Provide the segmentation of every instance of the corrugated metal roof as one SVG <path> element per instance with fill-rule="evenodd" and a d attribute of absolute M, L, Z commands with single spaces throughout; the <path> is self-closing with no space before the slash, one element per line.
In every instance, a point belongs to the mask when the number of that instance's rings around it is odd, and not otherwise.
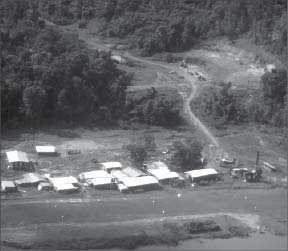
<path fill-rule="evenodd" d="M 154 176 L 159 180 L 171 179 L 175 178 L 179 178 L 180 176 L 175 172 L 168 171 L 164 169 L 148 169 L 148 172 L 152 174 Z"/>
<path fill-rule="evenodd" d="M 29 161 L 26 153 L 24 152 L 19 151 L 15 150 L 15 151 L 6 152 L 6 153 L 9 163 L 18 162 L 26 162 L 28 163 Z"/>
<path fill-rule="evenodd" d="M 158 184 L 158 180 L 155 177 L 151 176 L 144 176 L 135 178 L 129 177 L 124 177 L 122 180 L 123 183 L 126 187 L 131 188 L 140 187 L 146 185 Z"/>
<path fill-rule="evenodd" d="M 190 175 L 191 179 L 192 178 L 202 177 L 210 175 L 215 175 L 219 173 L 214 169 L 210 168 L 208 168 L 206 169 L 195 170 L 184 172 L 189 175 Z"/>
<path fill-rule="evenodd" d="M 51 146 L 36 146 L 35 149 L 36 147 L 36 152 L 39 153 L 54 153 L 56 152 L 56 148 L 55 147 L 50 145 Z"/>
<path fill-rule="evenodd" d="M 104 170 L 93 170 L 95 171 L 85 172 L 80 174 L 79 177 L 83 179 L 87 179 L 102 178 L 110 178 L 111 180 L 111 175 Z"/>
<path fill-rule="evenodd" d="M 128 177 L 135 177 L 148 176 L 145 173 L 140 170 L 135 168 L 128 167 L 122 170 L 124 174 L 125 173 Z"/>
<path fill-rule="evenodd" d="M 103 169 L 107 169 L 105 170 L 113 169 L 122 168 L 122 164 L 119 162 L 105 162 L 103 163 L 100 164 L 105 168 Z"/>

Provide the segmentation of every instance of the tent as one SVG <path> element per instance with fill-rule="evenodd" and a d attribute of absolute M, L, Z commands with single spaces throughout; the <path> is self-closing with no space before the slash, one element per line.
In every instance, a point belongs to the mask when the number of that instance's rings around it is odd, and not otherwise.
<path fill-rule="evenodd" d="M 185 172 L 190 178 L 192 182 L 197 182 L 197 181 L 217 178 L 218 174 L 218 173 L 215 169 L 211 168 L 206 168 L 208 169 L 202 169 L 189 171 Z"/>
<path fill-rule="evenodd" d="M 108 171 L 106 172 L 111 172 L 113 170 L 119 170 L 123 168 L 121 163 L 119 162 L 103 162 L 105 163 L 101 163 L 103 170 Z"/>
<path fill-rule="evenodd" d="M 148 176 L 145 173 L 140 170 L 135 168 L 128 167 L 123 169 L 122 168 L 122 172 L 128 176 L 129 177 L 133 177 L 137 178 L 135 177 Z"/>
<path fill-rule="evenodd" d="M 37 146 L 35 147 L 36 151 L 39 155 L 56 155 L 56 149 L 55 147 L 50 145 L 45 145 L 47 146 Z"/>
<path fill-rule="evenodd" d="M 19 151 L 15 150 L 16 151 L 12 151 L 6 152 L 7 159 L 9 163 L 8 169 L 9 168 L 11 167 L 16 170 L 31 169 L 33 168 L 30 163 L 26 153 L 24 152 Z"/>
<path fill-rule="evenodd" d="M 113 178 L 114 178 L 119 182 L 121 182 L 123 178 L 128 177 L 127 174 L 126 174 L 121 170 L 112 170 L 111 174 Z"/>
<path fill-rule="evenodd" d="M 14 182 L 12 181 L 1 181 L 1 192 L 16 192 L 17 190 L 17 188 Z"/>
<path fill-rule="evenodd" d="M 54 186 L 58 184 L 69 184 L 78 185 L 78 181 L 75 177 L 71 176 L 67 176 L 69 177 L 53 177 L 55 178 L 50 177 L 49 180 L 52 184 Z"/>

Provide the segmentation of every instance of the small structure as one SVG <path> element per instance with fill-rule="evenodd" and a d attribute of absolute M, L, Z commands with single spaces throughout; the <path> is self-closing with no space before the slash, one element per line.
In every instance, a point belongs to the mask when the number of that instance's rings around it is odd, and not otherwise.
<path fill-rule="evenodd" d="M 12 151 L 6 152 L 7 159 L 9 163 L 9 164 L 8 168 L 12 167 L 15 170 L 29 170 L 33 169 L 33 167 L 29 161 L 29 160 L 26 153 L 24 152 L 19 151 L 15 150 L 16 151 Z"/>
<path fill-rule="evenodd" d="M 49 180 L 53 186 L 54 190 L 58 192 L 62 192 L 65 193 L 74 192 L 79 190 L 79 185 L 78 181 L 75 177 L 71 176 L 67 176 L 69 177 L 57 177 L 51 178 L 50 176 Z"/>
<path fill-rule="evenodd" d="M 215 169 L 211 168 L 207 168 L 207 169 L 194 170 L 185 172 L 185 173 L 188 177 L 192 183 L 201 181 L 202 180 L 210 180 L 217 179 L 218 175 L 218 173 Z"/>
<path fill-rule="evenodd" d="M 83 181 L 87 183 L 91 186 L 95 188 L 104 189 L 109 188 L 107 189 L 111 189 L 115 187 L 115 184 L 114 179 L 111 174 L 103 170 L 94 170 L 96 171 L 85 172 L 80 174 L 78 177 L 81 181 Z"/>
<path fill-rule="evenodd" d="M 37 146 L 35 147 L 36 151 L 39 155 L 45 155 L 54 156 L 58 153 L 57 152 L 55 147 L 50 145 L 45 145 L 47 146 Z"/>
<path fill-rule="evenodd" d="M 220 162 L 220 166 L 222 167 L 226 167 L 230 168 L 237 167 L 237 162 L 236 164 L 237 159 L 233 158 L 226 153 L 222 155 Z"/>
<path fill-rule="evenodd" d="M 14 182 L 15 181 L 1 181 L 1 192 L 16 192 L 17 190 L 17 188 Z"/>
<path fill-rule="evenodd" d="M 109 173 L 113 170 L 121 170 L 123 168 L 121 163 L 119 162 L 103 162 L 105 163 L 101 163 L 102 167 L 102 169 L 108 172 Z"/>
<path fill-rule="evenodd" d="M 19 186 L 27 187 L 28 186 L 38 186 L 39 183 L 47 181 L 46 180 L 46 178 L 44 176 L 37 173 L 25 173 L 27 174 L 23 174 L 23 178 L 18 180 L 15 180 L 16 185 Z"/>
<path fill-rule="evenodd" d="M 48 191 L 52 190 L 53 187 L 52 187 L 51 183 L 45 182 L 41 183 L 40 183 L 37 188 L 38 188 L 39 191 Z"/>
<path fill-rule="evenodd" d="M 112 55 L 111 58 L 112 60 L 119 64 L 124 63 L 128 62 L 127 61 L 126 59 L 118 55 Z"/>
<path fill-rule="evenodd" d="M 159 188 L 159 184 L 157 179 L 155 177 L 151 176 L 143 176 L 141 177 L 134 178 L 130 177 L 126 177 L 122 178 L 121 182 L 126 186 L 129 191 L 134 191 L 139 189 L 148 190 L 157 189 Z"/>
<path fill-rule="evenodd" d="M 148 172 L 155 177 L 158 181 L 162 183 L 166 183 L 173 180 L 178 179 L 181 177 L 175 172 L 171 172 L 170 170 L 162 169 L 148 169 Z"/>
<path fill-rule="evenodd" d="M 134 177 L 134 178 L 143 176 L 147 176 L 144 172 L 138 169 L 129 167 L 127 167 L 125 168 L 121 171 L 129 177 Z"/>
<path fill-rule="evenodd" d="M 233 178 L 238 178 L 240 177 L 243 178 L 244 174 L 250 171 L 246 168 L 234 168 L 233 170 L 232 168 L 231 175 Z"/>

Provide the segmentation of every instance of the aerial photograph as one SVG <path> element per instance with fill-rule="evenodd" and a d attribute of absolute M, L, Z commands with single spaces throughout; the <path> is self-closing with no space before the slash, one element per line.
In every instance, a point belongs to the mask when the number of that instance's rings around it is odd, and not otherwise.
<path fill-rule="evenodd" d="M 1 161 L 1 251 L 30 250 L 149 250 L 287 250 L 288 93 L 287 76 L 287 0 L 0 0 Z"/>

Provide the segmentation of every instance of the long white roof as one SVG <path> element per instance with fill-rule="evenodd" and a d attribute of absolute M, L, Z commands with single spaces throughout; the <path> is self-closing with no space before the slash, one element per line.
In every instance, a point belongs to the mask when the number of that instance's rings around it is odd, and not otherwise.
<path fill-rule="evenodd" d="M 24 152 L 19 151 L 15 150 L 15 151 L 6 152 L 6 153 L 9 163 L 18 162 L 26 162 L 28 163 L 29 161 L 26 153 Z"/>
<path fill-rule="evenodd" d="M 112 184 L 112 180 L 111 177 L 109 178 L 100 178 L 90 179 L 88 180 L 88 184 L 93 184 L 94 186 L 101 185 Z"/>
<path fill-rule="evenodd" d="M 86 179 L 103 178 L 110 178 L 111 180 L 111 175 L 104 170 L 96 170 L 92 171 L 86 172 L 80 174 L 79 177 Z"/>
<path fill-rule="evenodd" d="M 219 174 L 218 173 L 215 169 L 211 168 L 206 168 L 208 169 L 202 169 L 189 171 L 185 172 L 185 173 L 189 175 L 193 178 L 201 177 L 215 174 Z"/>
<path fill-rule="evenodd" d="M 104 168 L 105 169 L 110 170 L 108 169 L 122 168 L 122 164 L 119 162 L 103 162 L 105 163 L 101 163 Z"/>
<path fill-rule="evenodd" d="M 130 177 L 124 177 L 122 180 L 123 184 L 127 187 L 129 188 L 134 187 L 140 187 L 144 185 L 154 184 L 158 184 L 158 180 L 155 177 L 151 176 L 141 176 L 143 177 L 138 177 L 134 178 Z"/>
<path fill-rule="evenodd" d="M 56 152 L 56 148 L 54 146 L 50 146 L 46 145 L 48 146 L 36 146 L 35 149 L 36 147 L 36 152 L 39 153 L 54 153 Z"/>
<path fill-rule="evenodd" d="M 75 177 L 71 176 L 67 176 L 69 177 L 58 177 L 52 178 L 50 177 L 49 179 L 51 183 L 55 186 L 57 184 L 69 184 L 78 183 L 78 181 Z"/>
<path fill-rule="evenodd" d="M 1 181 L 1 186 L 3 189 L 8 188 L 15 188 L 16 186 L 14 182 L 15 181 Z"/>
<path fill-rule="evenodd" d="M 161 169 L 148 169 L 148 172 L 152 174 L 154 176 L 159 180 L 171 179 L 175 178 L 179 178 L 181 176 L 175 172 L 168 171 Z"/>
<path fill-rule="evenodd" d="M 78 189 L 70 183 L 57 183 L 55 184 L 54 185 L 55 189 L 58 191 L 74 190 Z"/>

